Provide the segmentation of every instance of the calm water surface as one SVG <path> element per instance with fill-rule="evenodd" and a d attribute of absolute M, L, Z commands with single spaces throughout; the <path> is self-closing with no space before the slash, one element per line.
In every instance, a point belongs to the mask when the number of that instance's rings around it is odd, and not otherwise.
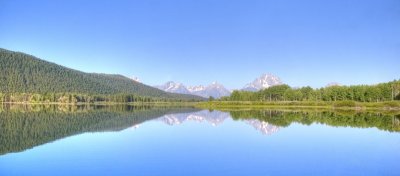
<path fill-rule="evenodd" d="M 18 109 L 7 108 L 0 111 L 0 175 L 144 175 L 349 175 L 399 175 L 398 166 L 400 159 L 400 115 L 396 113 L 372 113 L 268 110 L 251 110 L 226 112 L 184 108 L 125 107 L 57 107 Z"/>

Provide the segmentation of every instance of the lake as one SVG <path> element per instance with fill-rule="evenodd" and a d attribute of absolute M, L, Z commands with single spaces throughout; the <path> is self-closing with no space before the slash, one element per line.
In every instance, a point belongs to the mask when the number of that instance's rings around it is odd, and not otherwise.
<path fill-rule="evenodd" d="M 47 106 L 3 107 L 0 112 L 0 176 L 15 175 L 138 175 L 232 175 L 353 175 L 400 175 L 397 168 L 400 158 L 400 114 L 396 112 L 367 112 L 345 111 L 256 109 L 258 110 L 205 110 L 185 107 L 115 106 Z"/>

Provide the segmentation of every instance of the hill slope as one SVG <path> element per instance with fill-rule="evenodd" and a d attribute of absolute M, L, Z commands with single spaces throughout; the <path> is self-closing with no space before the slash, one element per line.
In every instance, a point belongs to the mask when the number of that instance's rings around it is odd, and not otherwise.
<path fill-rule="evenodd" d="M 121 75 L 100 74 L 94 73 L 87 73 L 71 69 L 52 63 L 42 60 L 30 55 L 19 52 L 15 52 L 3 49 L 0 48 L 0 92 L 7 93 L 57 93 L 68 92 L 94 94 L 111 94 L 126 93 L 142 96 L 182 99 L 201 99 L 200 97 L 189 95 L 185 95 L 168 93 L 132 80 Z"/>

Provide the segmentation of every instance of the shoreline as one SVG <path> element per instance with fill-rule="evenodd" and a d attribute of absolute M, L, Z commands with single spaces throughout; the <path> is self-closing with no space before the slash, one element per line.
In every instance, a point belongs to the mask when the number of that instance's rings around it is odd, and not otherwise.
<path fill-rule="evenodd" d="M 400 111 L 400 101 L 378 102 L 359 102 L 347 101 L 327 102 L 319 101 L 321 102 L 313 101 L 302 102 L 288 101 L 269 102 L 249 101 L 205 101 L 203 102 L 132 102 L 128 103 L 114 102 L 101 102 L 79 103 L 70 103 L 48 102 L 1 102 L 0 104 L 1 106 L 8 105 L 19 105 L 23 106 L 36 105 L 48 105 L 71 106 L 112 106 L 116 105 L 139 106 L 174 106 L 191 107 L 205 109 L 213 109 L 218 110 L 225 109 L 232 110 L 239 109 L 237 110 L 250 109 L 302 109 L 329 110 L 341 110 L 364 111 Z"/>
<path fill-rule="evenodd" d="M 180 105 L 193 106 L 199 102 L 131 102 L 127 103 L 117 102 L 101 102 L 77 103 L 69 103 L 49 102 L 0 102 L 0 105 L 64 105 L 73 106 L 92 105 L 100 105 L 98 106 L 105 105 L 105 106 L 112 105 L 129 105 L 133 106 L 142 105 L 148 105 L 159 106 L 163 105 L 168 106 Z"/>
<path fill-rule="evenodd" d="M 243 101 L 244 102 L 236 101 L 214 101 L 210 102 L 200 102 L 195 106 L 201 108 L 215 109 L 219 110 L 220 109 L 266 109 L 264 108 L 279 109 L 281 108 L 286 109 L 310 109 L 333 110 L 342 110 L 365 111 L 369 110 L 384 111 L 400 111 L 400 101 L 378 102 L 355 102 L 351 101 L 348 105 L 347 103 L 350 101 L 326 102 L 293 102 L 289 101 L 275 102 Z"/>

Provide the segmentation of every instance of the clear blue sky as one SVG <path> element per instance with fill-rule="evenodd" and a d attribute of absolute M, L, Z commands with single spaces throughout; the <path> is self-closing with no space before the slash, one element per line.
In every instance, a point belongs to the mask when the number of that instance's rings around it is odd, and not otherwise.
<path fill-rule="evenodd" d="M 330 82 L 338 82 L 344 84 L 372 84 L 400 78 L 400 0 L 392 0 L 240 0 L 158 0 L 124 1 L 120 0 L 108 1 L 70 0 L 66 1 L 50 0 L 46 1 L 14 0 L 0 0 L 0 47 L 32 54 L 43 59 L 86 72 L 116 73 L 128 76 L 137 76 L 145 83 L 152 85 L 160 84 L 169 80 L 181 82 L 187 85 L 207 84 L 216 80 L 231 88 L 240 88 L 263 73 L 272 73 L 279 76 L 286 83 L 292 86 L 306 86 L 321 87 Z"/>

